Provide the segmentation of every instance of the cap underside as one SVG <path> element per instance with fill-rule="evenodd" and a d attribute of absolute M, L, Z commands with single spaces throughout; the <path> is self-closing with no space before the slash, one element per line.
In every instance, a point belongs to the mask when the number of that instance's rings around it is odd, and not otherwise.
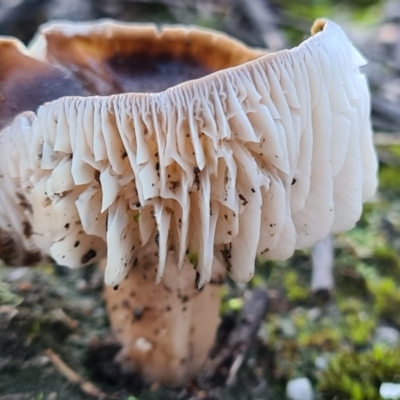
<path fill-rule="evenodd" d="M 359 68 L 365 62 L 337 26 L 329 21 L 322 31 L 295 49 L 265 56 L 247 49 L 238 67 L 218 66 L 217 72 L 158 93 L 142 94 L 131 93 L 99 97 L 67 97 L 44 105 L 36 112 L 19 116 L 0 136 L 0 145 L 8 156 L 0 160 L 0 169 L 9 193 L 23 192 L 32 208 L 23 212 L 34 233 L 25 244 L 28 248 L 40 248 L 65 265 L 76 266 L 107 257 L 106 283 L 116 286 L 138 260 L 142 247 L 154 239 L 158 245 L 159 266 L 156 276 L 161 279 L 168 250 L 175 249 L 181 266 L 187 257 L 198 269 L 201 284 L 209 280 L 214 256 L 219 258 L 235 280 L 246 281 L 252 278 L 256 253 L 275 260 L 290 257 L 296 247 L 310 246 L 330 233 L 350 229 L 360 216 L 363 202 L 372 195 L 376 187 L 376 158 L 372 143 L 368 86 Z M 95 82 L 102 94 L 114 93 L 115 82 L 122 87 L 135 87 L 139 83 L 130 76 L 149 73 L 140 67 L 126 68 L 136 62 L 128 57 L 121 57 L 118 68 L 107 50 L 100 55 L 81 50 L 88 45 L 76 44 L 71 27 L 63 36 L 75 49 L 56 56 L 53 51 L 50 61 L 65 68 L 79 65 L 79 81 L 89 93 Z M 182 58 L 183 50 L 178 57 L 167 57 L 154 74 L 177 69 L 176 60 Z M 22 216 L 3 213 L 0 224 L 10 221 L 14 231 L 21 231 Z M 13 209 L 14 197 L 2 198 L 0 192 L 0 212 Z M 110 68 L 120 79 L 100 80 Z M 46 54 L 39 43 L 33 53 L 42 60 Z M 187 76 L 198 69 L 190 67 L 182 76 Z M 209 71 L 217 67 L 210 60 Z M 124 82 L 122 70 L 129 76 Z"/>

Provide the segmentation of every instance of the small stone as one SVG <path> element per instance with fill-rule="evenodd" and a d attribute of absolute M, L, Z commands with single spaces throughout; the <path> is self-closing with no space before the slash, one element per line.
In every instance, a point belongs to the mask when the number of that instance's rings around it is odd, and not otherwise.
<path fill-rule="evenodd" d="M 314 322 L 315 321 L 322 315 L 322 311 L 321 308 L 317 307 L 314 307 L 307 312 L 307 316 L 310 322 Z"/>
<path fill-rule="evenodd" d="M 21 279 L 25 276 L 29 269 L 28 267 L 21 267 L 13 269 L 6 275 L 7 282 L 8 281 L 10 282 L 15 281 Z"/>
<path fill-rule="evenodd" d="M 284 335 L 287 337 L 294 337 L 296 334 L 296 328 L 293 322 L 290 318 L 286 318 L 281 321 L 281 325 L 280 326 Z"/>
<path fill-rule="evenodd" d="M 0 320 L 5 320 L 3 321 L 10 322 L 18 313 L 18 312 L 17 308 L 11 305 L 2 305 L 4 306 L 0 306 Z"/>
<path fill-rule="evenodd" d="M 314 396 L 312 387 L 311 383 L 308 378 L 302 377 L 303 378 L 298 378 L 291 380 L 287 383 L 286 390 L 286 395 L 289 400 L 313 400 Z"/>
<path fill-rule="evenodd" d="M 396 329 L 391 327 L 385 326 L 381 326 L 376 329 L 375 335 L 374 339 L 376 342 L 385 343 L 391 346 L 395 346 L 399 343 L 400 339 L 400 332 Z"/>
<path fill-rule="evenodd" d="M 328 356 L 324 355 L 322 355 L 317 357 L 316 357 L 315 361 L 315 365 L 317 369 L 321 370 L 325 370 L 328 366 L 329 360 Z"/>
<path fill-rule="evenodd" d="M 396 400 L 400 399 L 400 384 L 396 383 L 382 383 L 380 387 L 380 396 L 385 400 Z"/>

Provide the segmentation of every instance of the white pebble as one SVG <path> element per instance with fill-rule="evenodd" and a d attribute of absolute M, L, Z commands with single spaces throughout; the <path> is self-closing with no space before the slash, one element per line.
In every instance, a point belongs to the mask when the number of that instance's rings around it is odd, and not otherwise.
<path fill-rule="evenodd" d="M 390 327 L 386 326 L 382 326 L 377 328 L 375 334 L 375 338 L 374 338 L 376 342 L 382 342 L 392 346 L 396 346 L 398 343 L 400 339 L 400 333 L 397 329 Z"/>
<path fill-rule="evenodd" d="M 380 396 L 385 400 L 396 400 L 400 399 L 400 384 L 392 383 L 382 383 L 380 387 Z"/>
<path fill-rule="evenodd" d="M 29 270 L 31 268 L 25 267 L 21 267 L 13 269 L 6 275 L 6 279 L 10 282 L 18 280 L 23 278 Z"/>
<path fill-rule="evenodd" d="M 313 400 L 314 396 L 312 386 L 308 378 L 302 377 L 304 378 L 298 378 L 291 380 L 287 383 L 286 390 L 286 395 L 289 400 Z"/>
<path fill-rule="evenodd" d="M 316 357 L 315 361 L 315 365 L 317 369 L 321 370 L 325 370 L 328 366 L 329 361 L 329 357 L 326 355 L 322 355 L 317 357 Z"/>

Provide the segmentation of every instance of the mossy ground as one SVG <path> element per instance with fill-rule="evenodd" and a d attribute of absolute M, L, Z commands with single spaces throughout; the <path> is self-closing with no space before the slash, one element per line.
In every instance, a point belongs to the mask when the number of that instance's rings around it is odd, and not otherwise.
<path fill-rule="evenodd" d="M 353 230 L 336 238 L 335 253 L 335 287 L 330 300 L 322 303 L 310 293 L 308 283 L 310 278 L 311 266 L 309 253 L 299 253 L 289 261 L 281 264 L 265 263 L 266 278 L 262 283 L 276 290 L 287 304 L 284 310 L 279 309 L 269 315 L 260 334 L 271 353 L 275 363 L 268 379 L 278 385 L 298 376 L 307 376 L 314 383 L 320 399 L 379 399 L 379 387 L 382 382 L 400 382 L 400 344 L 386 343 L 375 334 L 380 326 L 388 326 L 400 331 L 400 319 L 398 311 L 400 307 L 400 260 L 399 256 L 400 234 L 400 201 L 394 196 L 400 186 L 400 171 L 395 168 L 384 167 L 381 171 L 381 188 L 374 201 L 366 206 L 361 220 Z"/>
<path fill-rule="evenodd" d="M 383 343 L 376 334 L 378 327 L 389 326 L 400 331 L 400 206 L 400 146 L 391 146 L 384 150 L 391 154 L 392 166 L 382 165 L 380 172 L 380 190 L 373 202 L 366 205 L 361 221 L 352 231 L 335 238 L 335 289 L 328 299 L 314 295 L 310 289 L 311 265 L 310 252 L 298 252 L 290 261 L 279 263 L 258 261 L 257 274 L 250 285 L 266 287 L 270 295 L 270 311 L 233 388 L 225 392 L 223 399 L 283 399 L 286 381 L 299 376 L 307 376 L 313 383 L 318 399 L 355 400 L 379 399 L 378 391 L 381 382 L 400 382 L 400 344 Z M 80 391 L 67 382 L 44 356 L 45 349 L 52 348 L 77 372 L 120 400 L 185 399 L 188 392 L 171 392 L 155 388 L 127 388 L 126 383 L 109 373 L 109 381 L 99 380 L 98 362 L 93 363 L 93 354 L 89 355 L 88 349 L 97 338 L 107 337 L 109 330 L 100 289 L 90 283 L 96 274 L 93 269 L 70 271 L 43 264 L 40 268 L 26 270 L 18 277 L 13 270 L 0 267 L 0 323 L 0 399 L 17 400 L 84 399 Z M 379 20 L 382 2 L 370 0 L 338 2 L 331 0 L 287 1 L 284 6 L 277 0 L 271 1 L 297 17 L 300 25 L 303 17 L 309 20 L 322 16 L 343 19 L 359 24 L 370 24 Z M 147 21 L 191 23 L 224 30 L 222 13 L 199 14 L 194 10 L 167 12 L 164 6 L 153 6 L 151 12 L 143 5 L 134 14 L 124 13 L 122 19 Z M 228 318 L 235 315 L 242 305 L 241 288 L 227 286 L 222 293 L 224 300 L 221 312 Z M 285 32 L 296 43 L 305 33 L 294 27 Z M 60 314 L 60 310 L 76 324 L 71 324 Z M 110 370 L 116 367 L 110 363 Z"/>

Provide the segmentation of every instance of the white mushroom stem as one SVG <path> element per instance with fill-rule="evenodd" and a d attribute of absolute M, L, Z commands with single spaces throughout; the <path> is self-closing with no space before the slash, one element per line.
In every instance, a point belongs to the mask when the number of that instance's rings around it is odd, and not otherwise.
<path fill-rule="evenodd" d="M 332 290 L 334 286 L 333 266 L 334 262 L 334 240 L 332 235 L 330 235 L 323 240 L 319 242 L 313 247 L 312 254 L 312 272 L 311 287 L 314 292 L 321 290 Z"/>
<path fill-rule="evenodd" d="M 173 386 L 179 386 L 195 378 L 201 370 L 213 345 L 219 321 L 220 289 L 225 273 L 215 260 L 214 270 L 221 273 L 214 273 L 215 279 L 200 290 L 195 285 L 196 271 L 189 261 L 185 262 L 182 269 L 177 268 L 178 259 L 172 251 L 167 254 L 166 267 L 162 282 L 155 284 L 158 259 L 153 255 L 157 249 L 154 245 L 130 271 L 127 277 L 116 290 L 108 286 L 105 287 L 105 297 L 113 331 L 122 348 L 117 357 L 126 372 L 139 373 L 146 381 L 154 381 Z"/>

